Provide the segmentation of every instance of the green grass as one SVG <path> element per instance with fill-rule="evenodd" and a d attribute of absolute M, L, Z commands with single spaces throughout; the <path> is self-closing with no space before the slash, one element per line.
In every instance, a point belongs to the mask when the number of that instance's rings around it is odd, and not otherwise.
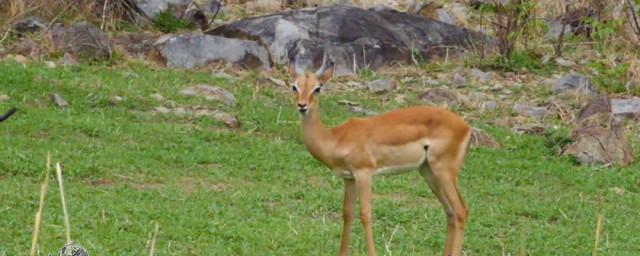
<path fill-rule="evenodd" d="M 335 255 L 338 249 L 341 231 L 342 181 L 312 158 L 301 144 L 296 112 L 288 89 L 265 83 L 257 90 L 254 84 L 256 74 L 231 82 L 210 76 L 210 72 L 156 69 L 134 64 L 124 67 L 92 66 L 47 68 L 37 63 L 24 67 L 20 64 L 4 61 L 0 65 L 0 92 L 11 96 L 10 101 L 0 101 L 0 113 L 15 105 L 19 111 L 0 126 L 0 255 L 24 255 L 29 251 L 35 213 L 38 209 L 39 185 L 43 179 L 47 152 L 51 152 L 53 163 L 60 162 L 63 170 L 72 239 L 86 248 L 93 255 L 145 255 L 157 221 L 159 230 L 155 246 L 157 255 Z M 635 255 L 640 249 L 640 165 L 606 169 L 575 165 L 571 158 L 552 156 L 543 136 L 514 134 L 506 129 L 480 125 L 503 145 L 500 149 L 471 148 L 459 179 L 460 190 L 471 210 L 464 245 L 466 255 L 586 255 L 592 253 L 597 214 L 605 215 L 598 252 L 603 255 Z M 443 248 L 446 223 L 443 210 L 418 173 L 377 178 L 374 182 L 374 231 L 378 255 L 437 255 Z M 63 218 L 58 189 L 53 176 L 45 202 L 39 241 L 40 255 L 55 254 L 65 243 Z M 360 102 L 367 108 L 379 111 L 392 107 L 380 105 L 378 97 L 365 92 L 329 91 L 322 95 L 323 118 L 328 125 L 336 124 L 353 114 L 336 102 L 342 99 Z M 212 117 L 153 113 L 153 107 L 207 105 L 238 115 L 242 128 L 230 130 Z M 180 89 L 201 83 L 224 87 L 236 95 L 238 106 L 227 109 L 223 104 L 179 94 Z M 364 255 L 366 251 L 360 222 L 355 222 L 351 243 L 351 255 Z M 49 100 L 49 93 L 59 93 L 70 103 L 68 108 L 56 108 Z M 158 92 L 166 98 L 163 103 L 148 96 Z M 110 103 L 109 96 L 123 96 L 125 101 Z M 624 189 L 622 195 L 612 191 L 614 187 Z"/>

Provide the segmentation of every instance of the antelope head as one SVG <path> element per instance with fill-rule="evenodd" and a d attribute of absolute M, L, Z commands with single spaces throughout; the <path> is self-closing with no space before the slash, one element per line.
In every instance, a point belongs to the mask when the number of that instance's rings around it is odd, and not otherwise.
<path fill-rule="evenodd" d="M 315 73 L 307 72 L 296 63 L 293 57 L 290 60 L 288 66 L 288 70 L 293 81 L 291 87 L 296 99 L 297 108 L 301 115 L 306 115 L 311 110 L 315 110 L 318 104 L 317 100 L 317 96 L 320 92 L 324 83 L 332 77 L 334 69 L 334 65 L 332 61 L 328 60 L 325 52 L 321 66 Z"/>

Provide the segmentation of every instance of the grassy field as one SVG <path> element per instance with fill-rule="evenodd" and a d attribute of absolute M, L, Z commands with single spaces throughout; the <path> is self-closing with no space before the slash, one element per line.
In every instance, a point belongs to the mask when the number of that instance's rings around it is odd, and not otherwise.
<path fill-rule="evenodd" d="M 214 78 L 209 71 L 179 71 L 149 68 L 137 63 L 122 67 L 92 66 L 46 68 L 41 62 L 24 65 L 11 61 L 0 61 L 0 94 L 7 94 L 12 99 L 0 102 L 0 113 L 15 105 L 20 110 L 0 126 L 0 255 L 27 255 L 30 248 L 35 214 L 38 208 L 40 182 L 44 180 L 47 152 L 51 152 L 53 163 L 59 162 L 62 166 L 73 240 L 87 248 L 91 255 L 146 255 L 156 222 L 160 227 L 154 246 L 157 255 L 333 255 L 337 253 L 341 231 L 342 181 L 312 158 L 301 143 L 296 114 L 289 90 L 269 83 L 255 84 L 257 73 L 233 80 Z M 471 120 L 472 125 L 486 129 L 501 145 L 500 149 L 471 148 L 459 180 L 460 189 L 471 210 L 464 245 L 465 255 L 588 255 L 593 251 L 598 214 L 604 216 L 598 249 L 599 255 L 637 255 L 640 249 L 640 163 L 623 168 L 602 168 L 576 165 L 571 158 L 555 156 L 543 136 L 515 134 L 508 129 L 486 125 L 493 114 Z M 446 223 L 443 210 L 416 171 L 405 175 L 375 178 L 374 183 L 374 234 L 379 255 L 437 255 L 443 247 Z M 39 241 L 39 255 L 55 254 L 65 243 L 64 220 L 54 175 L 45 202 Z M 367 108 L 379 111 L 403 105 L 383 103 L 378 96 L 362 91 L 328 89 L 321 99 L 324 124 L 333 125 L 354 114 L 336 102 L 343 100 L 358 101 Z M 154 107 L 205 106 L 218 108 L 238 116 L 241 128 L 227 129 L 222 122 L 208 116 L 165 114 L 154 112 Z M 202 83 L 223 87 L 235 94 L 238 104 L 234 109 L 220 103 L 178 93 L 183 88 Z M 354 226 L 350 249 L 353 255 L 365 255 L 363 231 L 358 220 Z M 58 93 L 70 103 L 67 108 L 55 107 L 48 98 L 50 93 Z M 155 93 L 164 95 L 164 102 L 148 96 Z M 122 96 L 124 100 L 112 103 L 111 96 Z M 405 105 L 415 104 L 414 95 L 407 95 L 410 100 Z"/>

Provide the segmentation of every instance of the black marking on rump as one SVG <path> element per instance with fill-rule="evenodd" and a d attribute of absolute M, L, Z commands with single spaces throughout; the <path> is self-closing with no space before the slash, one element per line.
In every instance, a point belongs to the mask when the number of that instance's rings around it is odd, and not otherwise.
<path fill-rule="evenodd" d="M 425 152 L 428 151 L 429 145 L 424 145 L 424 148 Z"/>

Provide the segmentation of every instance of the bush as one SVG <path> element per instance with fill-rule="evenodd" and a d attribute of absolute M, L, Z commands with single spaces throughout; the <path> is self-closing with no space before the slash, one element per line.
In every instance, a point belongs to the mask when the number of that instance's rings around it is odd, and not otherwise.
<path fill-rule="evenodd" d="M 176 17 L 173 13 L 171 5 L 169 5 L 167 9 L 160 12 L 155 15 L 152 20 L 154 27 L 165 33 L 172 33 L 180 29 L 187 29 L 191 28 L 191 24 L 189 21 Z"/>

